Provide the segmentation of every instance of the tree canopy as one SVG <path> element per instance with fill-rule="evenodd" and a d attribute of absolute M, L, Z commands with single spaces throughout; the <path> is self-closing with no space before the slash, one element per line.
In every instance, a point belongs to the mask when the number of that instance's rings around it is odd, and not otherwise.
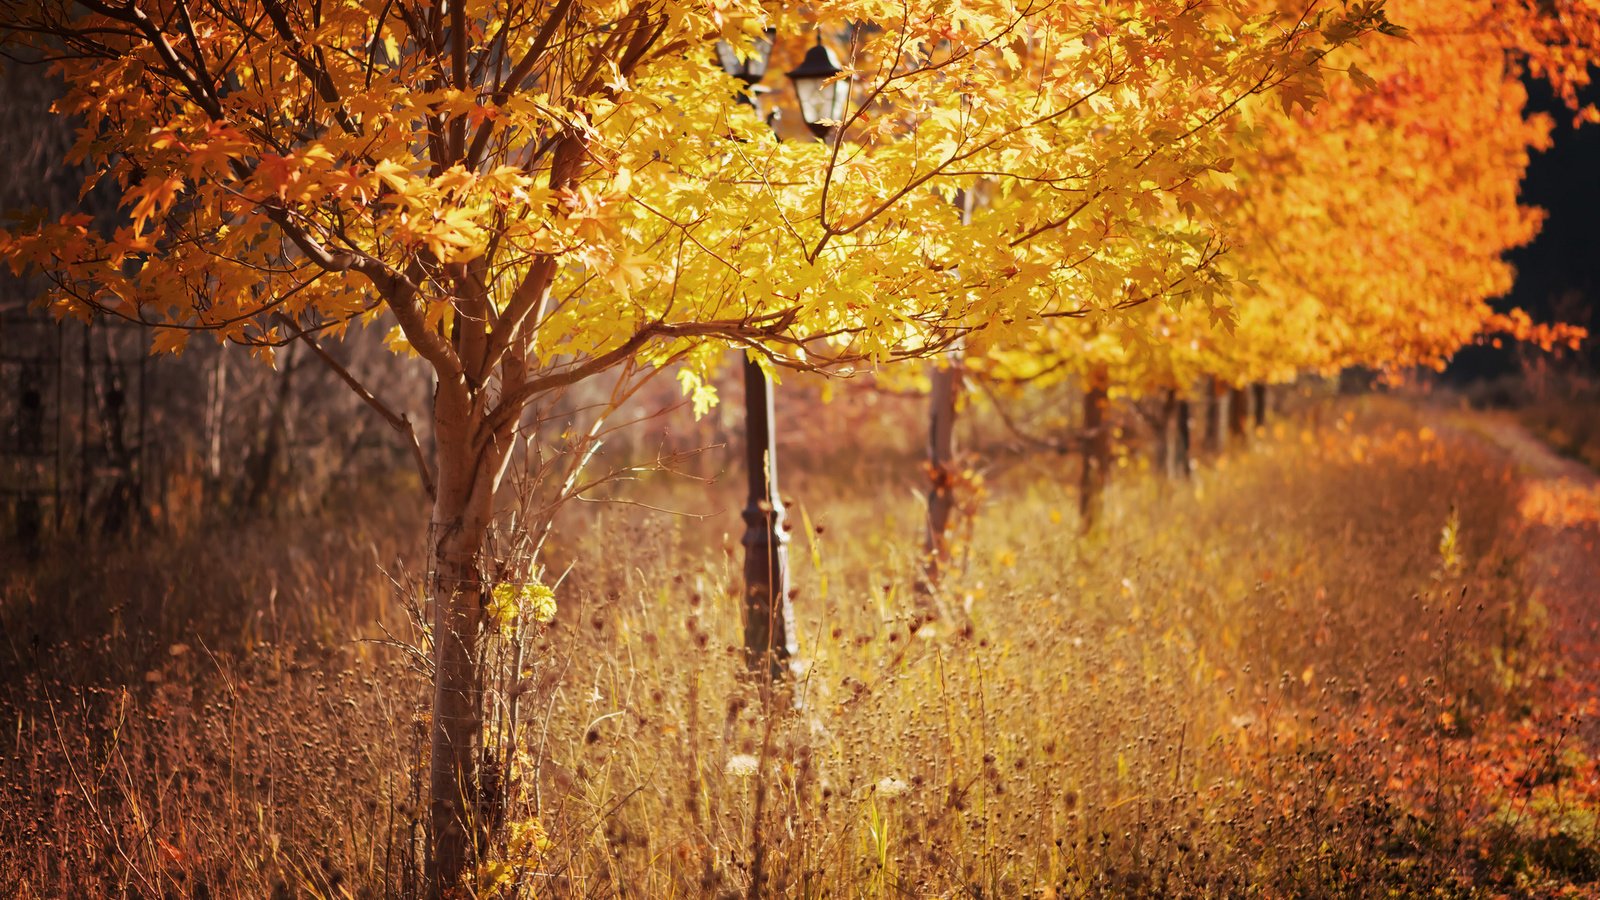
<path fill-rule="evenodd" d="M 440 0 L 32 0 L 0 10 L 3 41 L 51 59 L 69 89 L 56 108 L 80 123 L 71 158 L 121 193 L 121 218 L 107 229 L 83 212 L 25 214 L 0 233 L 0 260 L 50 279 L 49 301 L 62 316 L 113 315 L 150 326 L 155 351 L 180 352 L 196 334 L 249 346 L 269 360 L 276 348 L 373 324 L 433 370 L 434 454 L 416 451 L 434 499 L 429 551 L 435 604 L 434 821 L 441 884 L 456 879 L 464 863 L 480 722 L 473 678 L 490 585 L 482 553 L 510 458 L 536 438 L 520 424 L 530 400 L 613 369 L 657 369 L 674 360 L 697 407 L 715 401 L 704 374 L 734 347 L 775 366 L 840 372 L 965 346 L 985 366 L 1023 376 L 1117 366 L 1120 384 L 1169 388 L 1203 372 L 1232 380 L 1277 379 L 1299 369 L 1434 362 L 1494 323 L 1483 301 L 1504 290 L 1510 274 L 1498 254 L 1532 235 L 1538 217 L 1516 204 L 1516 183 L 1544 124 L 1524 117 L 1514 52 L 1561 85 L 1581 84 L 1593 15 L 1568 4 L 1396 2 L 1397 26 L 1380 0 L 1188 0 L 767 3 L 658 0 Z M 779 63 L 815 39 L 840 48 L 851 98 L 823 141 L 780 140 L 715 60 L 718 42 L 745 50 L 776 28 Z M 345 372 L 353 387 L 401 431 L 412 424 Z"/>

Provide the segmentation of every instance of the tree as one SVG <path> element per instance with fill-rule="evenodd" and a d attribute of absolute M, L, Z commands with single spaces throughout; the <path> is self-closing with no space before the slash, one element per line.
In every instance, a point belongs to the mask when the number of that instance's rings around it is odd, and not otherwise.
<path fill-rule="evenodd" d="M 485 550 L 502 481 L 536 433 L 522 426 L 530 402 L 606 372 L 658 371 L 672 360 L 699 408 L 716 398 L 700 376 L 730 345 L 759 354 L 765 364 L 821 369 L 930 354 L 977 329 L 1017 329 L 1083 295 L 1130 302 L 1166 277 L 1139 257 L 1129 226 L 1149 214 L 1145 183 L 1171 185 L 1190 177 L 1168 145 L 1204 150 L 1193 139 L 1265 79 L 1315 79 L 1298 51 L 1336 19 L 1357 33 L 1382 19 L 1379 5 L 1248 17 L 1196 3 L 1123 2 L 1104 9 L 1054 3 L 1021 10 L 997 0 L 924 8 L 859 0 L 828 5 L 829 25 L 850 24 L 856 97 L 831 143 L 776 143 L 711 61 L 716 40 L 750 41 L 770 20 L 756 0 L 693 4 L 657 0 L 473 2 L 224 0 L 40 0 L 6 5 L 0 21 L 8 45 L 26 44 L 52 57 L 70 89 L 58 108 L 82 122 L 74 155 L 122 189 L 124 220 L 102 232 L 84 215 L 21 218 L 0 240 L 0 255 L 15 269 L 47 273 L 60 315 L 115 315 L 151 327 L 155 351 L 179 352 L 195 333 L 251 346 L 264 359 L 297 340 L 313 351 L 359 322 L 391 326 L 394 349 L 414 355 L 432 372 L 433 453 L 425 453 L 408 417 L 345 371 L 340 377 L 411 442 L 432 503 L 428 547 L 435 676 L 431 738 L 430 872 L 437 892 L 461 879 L 485 821 L 476 770 L 482 723 L 481 648 L 497 573 Z M 982 229 L 963 229 L 947 199 L 981 173 L 1003 197 Z M 1113 265 L 1094 249 L 1114 234 L 1124 244 Z M 1206 87 L 1191 104 L 1165 72 Z"/>
<path fill-rule="evenodd" d="M 1230 282 L 1216 266 L 1222 247 L 1216 228 L 1193 217 L 1196 207 L 1214 205 L 1211 192 L 1231 190 L 1207 176 L 1232 167 L 1229 139 L 1239 107 L 1259 94 L 1279 94 L 1286 105 L 1307 104 L 1321 93 L 1322 59 L 1338 47 L 1388 25 L 1381 2 L 1329 7 L 1315 2 L 1291 9 L 1234 2 L 1157 8 L 1133 3 L 1137 11 L 1115 19 L 1095 11 L 1076 11 L 1081 44 L 1052 42 L 1066 28 L 1033 34 L 1000 48 L 990 75 L 961 83 L 963 90 L 986 87 L 962 98 L 982 115 L 1001 107 L 994 98 L 1010 96 L 1038 71 L 1078 73 L 1082 56 L 1106 62 L 1077 77 L 1084 103 L 1070 105 L 1071 119 L 1049 122 L 1052 157 L 1040 158 L 1045 146 L 1027 143 L 990 166 L 967 161 L 947 174 L 972 179 L 948 190 L 970 223 L 951 235 L 961 240 L 950 295 L 972 304 L 992 296 L 1030 295 L 1033 315 L 994 322 L 980 337 L 984 351 L 962 350 L 934 369 L 931 380 L 928 511 L 928 576 L 934 581 L 948 551 L 947 536 L 959 473 L 952 437 L 964 360 L 994 349 L 1026 357 L 1044 334 L 1071 329 L 1071 320 L 1138 319 L 1137 310 L 1153 301 L 1194 302 L 1217 316 Z M 981 28 L 968 40 L 983 40 Z"/>
<path fill-rule="evenodd" d="M 1164 267 L 1169 287 L 1111 318 L 1089 301 L 1084 315 L 1048 318 L 1015 341 L 973 342 L 966 368 L 977 379 L 1043 384 L 1072 376 L 1085 383 L 1086 421 L 1101 421 L 1105 373 L 1122 397 L 1160 397 L 1170 419 L 1181 394 L 1203 379 L 1215 410 L 1207 432 L 1223 439 L 1219 399 L 1229 393 L 1241 414 L 1244 384 L 1285 381 L 1306 370 L 1330 372 L 1357 365 L 1395 371 L 1418 365 L 1438 365 L 1461 346 L 1495 330 L 1543 342 L 1573 336 L 1570 330 L 1534 327 L 1522 314 L 1496 315 L 1486 302 L 1509 287 L 1512 272 L 1501 254 L 1535 234 L 1539 214 L 1517 204 L 1517 188 L 1531 149 L 1545 141 L 1546 123 L 1526 116 L 1516 54 L 1532 47 L 1535 67 L 1554 51 L 1528 34 L 1527 10 L 1515 4 L 1406 1 L 1389 8 L 1410 30 L 1385 23 L 1379 29 L 1394 39 L 1366 41 L 1320 61 L 1341 75 L 1308 94 L 1262 91 L 1245 98 L 1214 136 L 1229 164 L 1201 168 L 1180 189 L 1152 193 L 1161 214 L 1145 218 L 1149 244 L 1178 248 L 1204 240 L 1217 251 L 1202 258 L 1176 256 Z M 1072 445 L 1086 451 L 1085 473 L 1104 451 L 1088 433 Z M 1092 512 L 1098 479 L 1084 478 L 1084 511 Z M 1520 32 L 1506 26 L 1506 15 L 1523 24 Z"/>
<path fill-rule="evenodd" d="M 432 503 L 428 550 L 435 674 L 430 767 L 431 879 L 439 890 L 461 878 L 481 816 L 475 768 L 481 722 L 479 652 L 491 568 L 481 552 L 495 513 L 495 495 L 524 432 L 521 414 L 532 399 L 618 366 L 681 357 L 697 339 L 802 341 L 795 304 L 749 290 L 757 272 L 725 268 L 741 234 L 761 224 L 770 175 L 740 164 L 764 126 L 732 105 L 729 80 L 707 65 L 712 40 L 758 22 L 756 5 L 720 12 L 657 3 L 539 4 L 197 3 L 42 3 L 6 8 L 9 41 L 30 42 L 55 58 L 71 89 L 60 107 L 83 121 L 75 153 L 121 187 L 126 219 L 107 235 L 79 215 L 24 221 L 4 239 L 3 252 L 15 269 L 38 268 L 54 280 L 53 305 L 65 315 L 117 315 L 153 327 L 155 350 L 179 351 L 194 332 L 251 345 L 266 359 L 287 343 L 339 335 L 355 321 L 392 322 L 396 346 L 421 358 L 434 372 L 432 459 L 425 459 L 410 422 L 365 385 L 351 385 L 413 442 Z M 851 328 L 816 315 L 830 333 Z"/>
<path fill-rule="evenodd" d="M 1514 274 L 1502 254 L 1536 235 L 1541 214 L 1516 202 L 1531 150 L 1547 142 L 1548 121 L 1525 113 L 1521 73 L 1504 34 L 1474 25 L 1494 13 L 1496 4 L 1408 1 L 1395 7 L 1416 38 L 1368 46 L 1352 54 L 1347 79 L 1334 83 L 1317 111 L 1288 120 L 1263 116 L 1251 135 L 1252 152 L 1239 170 L 1238 206 L 1222 214 L 1235 217 L 1240 238 L 1239 263 L 1250 270 L 1259 287 L 1259 296 L 1239 305 L 1235 340 L 1213 344 L 1206 368 L 1234 384 L 1283 380 L 1294 372 L 1364 366 L 1392 371 L 1420 365 L 1439 366 L 1460 347 L 1494 330 L 1544 342 L 1570 334 L 1532 327 L 1524 315 L 1497 316 L 1487 302 L 1508 290 Z"/>

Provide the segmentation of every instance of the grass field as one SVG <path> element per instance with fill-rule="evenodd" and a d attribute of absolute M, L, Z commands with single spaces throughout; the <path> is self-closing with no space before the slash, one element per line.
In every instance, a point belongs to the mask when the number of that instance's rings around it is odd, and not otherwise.
<path fill-rule="evenodd" d="M 1579 582 L 1552 569 L 1580 565 L 1600 526 L 1600 495 L 1582 483 L 1552 488 L 1458 418 L 1371 399 L 1324 411 L 1320 426 L 1284 419 L 1180 486 L 1125 468 L 1095 532 L 1077 537 L 1074 463 L 1054 455 L 1014 457 L 991 472 L 957 572 L 932 596 L 913 590 L 920 549 L 916 470 L 899 455 L 848 447 L 802 457 L 787 470 L 804 669 L 791 692 L 762 692 L 740 674 L 738 484 L 661 479 L 629 496 L 704 517 L 671 516 L 631 505 L 584 505 L 567 516 L 552 552 L 560 612 L 494 689 L 499 702 L 537 711 L 496 770 L 504 774 L 506 852 L 477 868 L 480 896 L 667 897 L 772 897 L 1367 896 L 1593 896 L 1600 873 L 1600 776 L 1594 763 L 1596 674 Z M 409 617 L 420 579 L 395 559 L 416 553 L 405 492 L 370 490 L 322 519 L 216 526 L 130 551 L 69 548 L 35 568 L 7 571 L 0 614 L 0 883 L 13 897 L 402 897 L 415 886 L 427 673 Z"/>
<path fill-rule="evenodd" d="M 1600 471 L 1600 398 L 1575 396 L 1549 399 L 1529 406 L 1523 412 L 1521 418 L 1528 428 L 1558 452 L 1583 463 L 1596 471 Z"/>

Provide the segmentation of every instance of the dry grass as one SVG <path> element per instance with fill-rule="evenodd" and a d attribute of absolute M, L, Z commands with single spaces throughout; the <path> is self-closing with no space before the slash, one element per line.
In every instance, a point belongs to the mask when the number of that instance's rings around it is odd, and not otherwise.
<path fill-rule="evenodd" d="M 366 497 L 369 518 L 358 526 L 345 519 L 216 523 L 185 538 L 138 548 L 64 547 L 40 568 L 10 570 L 0 611 L 0 704 L 6 728 L 0 743 L 0 884 L 22 897 L 243 897 L 335 895 L 339 885 L 386 883 L 410 857 L 394 812 L 407 804 L 418 745 L 411 724 L 421 683 L 396 654 L 350 639 L 383 621 L 398 622 L 393 586 L 383 574 L 405 542 L 392 505 Z"/>
<path fill-rule="evenodd" d="M 1547 612 L 1527 598 L 1516 475 L 1489 451 L 1393 405 L 1361 407 L 1314 433 L 1291 424 L 1203 471 L 1193 488 L 1166 486 L 1132 473 L 1110 494 L 1104 527 L 1080 541 L 1060 457 L 1021 459 L 993 472 L 964 568 L 936 598 L 911 591 L 918 544 L 916 475 L 856 446 L 810 456 L 783 474 L 794 504 L 792 551 L 807 668 L 791 696 L 763 693 L 740 675 L 737 485 L 639 484 L 631 495 L 655 505 L 717 513 L 705 519 L 674 518 L 625 506 L 587 506 L 568 517 L 552 560 L 575 562 L 556 621 L 501 690 L 535 713 L 522 734 L 505 823 L 513 847 L 479 870 L 478 891 L 567 897 L 741 897 L 752 889 L 781 897 L 1312 896 L 1553 894 L 1600 877 L 1594 773 L 1564 690 L 1577 677 L 1550 658 Z M 2 695 L 0 883 L 18 896 L 402 896 L 414 886 L 416 726 L 424 679 L 391 647 L 349 642 L 381 621 L 399 631 L 395 586 L 375 569 L 396 546 L 296 523 L 294 549 L 243 549 L 243 538 L 212 534 L 215 563 L 180 578 L 176 558 L 78 563 L 67 575 L 10 575 L 3 613 L 12 646 Z M 155 593 L 159 617 L 105 623 L 100 598 Z M 35 648 L 20 637 L 35 619 L 59 623 Z"/>
<path fill-rule="evenodd" d="M 1566 396 L 1551 397 L 1529 405 L 1521 411 L 1521 418 L 1530 430 L 1560 453 L 1583 463 L 1600 472 L 1600 392 L 1591 386 L 1585 391 L 1574 390 Z"/>

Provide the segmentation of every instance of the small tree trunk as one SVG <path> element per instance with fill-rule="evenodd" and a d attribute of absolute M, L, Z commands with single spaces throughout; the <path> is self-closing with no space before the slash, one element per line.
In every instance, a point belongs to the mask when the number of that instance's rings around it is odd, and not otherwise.
<path fill-rule="evenodd" d="M 478 432 L 464 385 L 441 385 L 435 397 L 438 480 L 429 538 L 435 664 L 433 713 L 430 740 L 430 828 L 432 832 L 429 880 L 434 897 L 460 882 L 473 856 L 477 826 L 485 820 L 478 808 L 476 750 L 482 728 L 481 675 L 477 649 L 485 587 L 480 555 L 493 513 L 493 473 L 496 468 L 490 451 L 475 451 L 473 437 Z"/>
<path fill-rule="evenodd" d="M 81 371 L 78 432 L 78 510 L 77 530 L 80 538 L 86 536 L 91 516 L 90 504 L 92 483 L 91 472 L 90 425 L 92 419 L 91 392 L 94 381 L 94 359 L 92 349 L 92 322 L 84 322 L 81 348 Z"/>
<path fill-rule="evenodd" d="M 99 394 L 103 439 L 103 449 L 113 480 L 98 504 L 102 534 L 119 536 L 125 534 L 135 510 L 134 471 L 132 455 L 127 437 L 127 387 L 123 367 L 112 354 L 112 345 L 108 338 L 106 345 L 107 364 L 102 370 Z"/>
<path fill-rule="evenodd" d="M 1248 436 L 1250 419 L 1249 395 L 1244 388 L 1230 388 L 1228 395 L 1228 422 L 1230 438 L 1237 438 L 1242 444 Z"/>
<path fill-rule="evenodd" d="M 221 485 L 224 431 L 226 418 L 229 352 L 219 346 L 208 380 L 205 429 L 206 441 L 205 483 L 208 502 L 215 502 L 214 495 Z"/>
<path fill-rule="evenodd" d="M 1188 398 L 1179 399 L 1176 422 L 1177 432 L 1176 442 L 1177 446 L 1178 471 L 1181 477 L 1187 479 L 1192 475 L 1193 467 L 1192 442 L 1192 409 Z"/>
<path fill-rule="evenodd" d="M 1217 378 L 1211 377 L 1208 381 L 1206 394 L 1205 415 L 1204 448 L 1209 453 L 1219 453 L 1224 449 L 1225 443 L 1226 389 Z"/>
<path fill-rule="evenodd" d="M 932 373 L 929 400 L 930 421 L 928 451 L 928 471 L 930 482 L 927 493 L 926 586 L 936 585 L 950 558 L 949 530 L 953 512 L 956 471 L 955 425 L 957 416 L 957 403 L 962 387 L 962 374 L 959 354 L 953 351 L 941 365 L 936 365 Z"/>
<path fill-rule="evenodd" d="M 1252 389 L 1254 400 L 1254 424 L 1257 429 L 1264 428 L 1267 422 L 1269 397 L 1268 385 L 1259 382 L 1252 385 Z"/>
<path fill-rule="evenodd" d="M 958 340 L 945 355 L 944 365 L 934 365 L 930 388 L 930 420 L 928 454 L 928 473 L 930 481 L 927 497 L 926 565 L 924 578 L 918 585 L 918 590 L 927 591 L 937 584 L 944 568 L 948 566 L 951 556 L 949 532 L 953 513 L 956 471 L 955 427 L 962 384 L 962 359 L 965 346 Z M 963 227 L 971 223 L 977 197 L 973 190 L 963 188 L 955 198 Z"/>
<path fill-rule="evenodd" d="M 472 852 L 471 839 L 478 797 L 474 751 L 481 727 L 481 693 L 476 644 L 483 588 L 468 530 L 459 524 L 453 529 L 435 522 L 433 528 L 444 533 L 434 541 L 432 587 L 436 674 L 430 747 L 430 826 L 433 832 L 433 882 L 437 893 L 460 881 Z"/>
<path fill-rule="evenodd" d="M 1163 423 L 1164 471 L 1169 478 L 1187 478 L 1191 475 L 1190 444 L 1190 409 L 1188 401 L 1180 396 L 1174 388 L 1168 390 L 1163 409 Z"/>
<path fill-rule="evenodd" d="M 24 454 L 41 456 L 44 451 L 44 425 L 45 417 L 42 371 L 33 366 L 25 366 L 21 373 L 22 390 L 16 429 L 18 450 Z M 26 559 L 32 560 L 38 558 L 43 527 L 43 519 L 38 496 L 29 490 L 18 495 L 16 503 L 16 536 Z"/>
<path fill-rule="evenodd" d="M 1108 420 L 1108 373 L 1104 367 L 1096 367 L 1090 374 L 1083 399 L 1082 456 L 1080 491 L 1080 527 L 1083 532 L 1090 531 L 1099 518 L 1101 497 L 1110 466 L 1111 448 L 1110 426 Z"/>

